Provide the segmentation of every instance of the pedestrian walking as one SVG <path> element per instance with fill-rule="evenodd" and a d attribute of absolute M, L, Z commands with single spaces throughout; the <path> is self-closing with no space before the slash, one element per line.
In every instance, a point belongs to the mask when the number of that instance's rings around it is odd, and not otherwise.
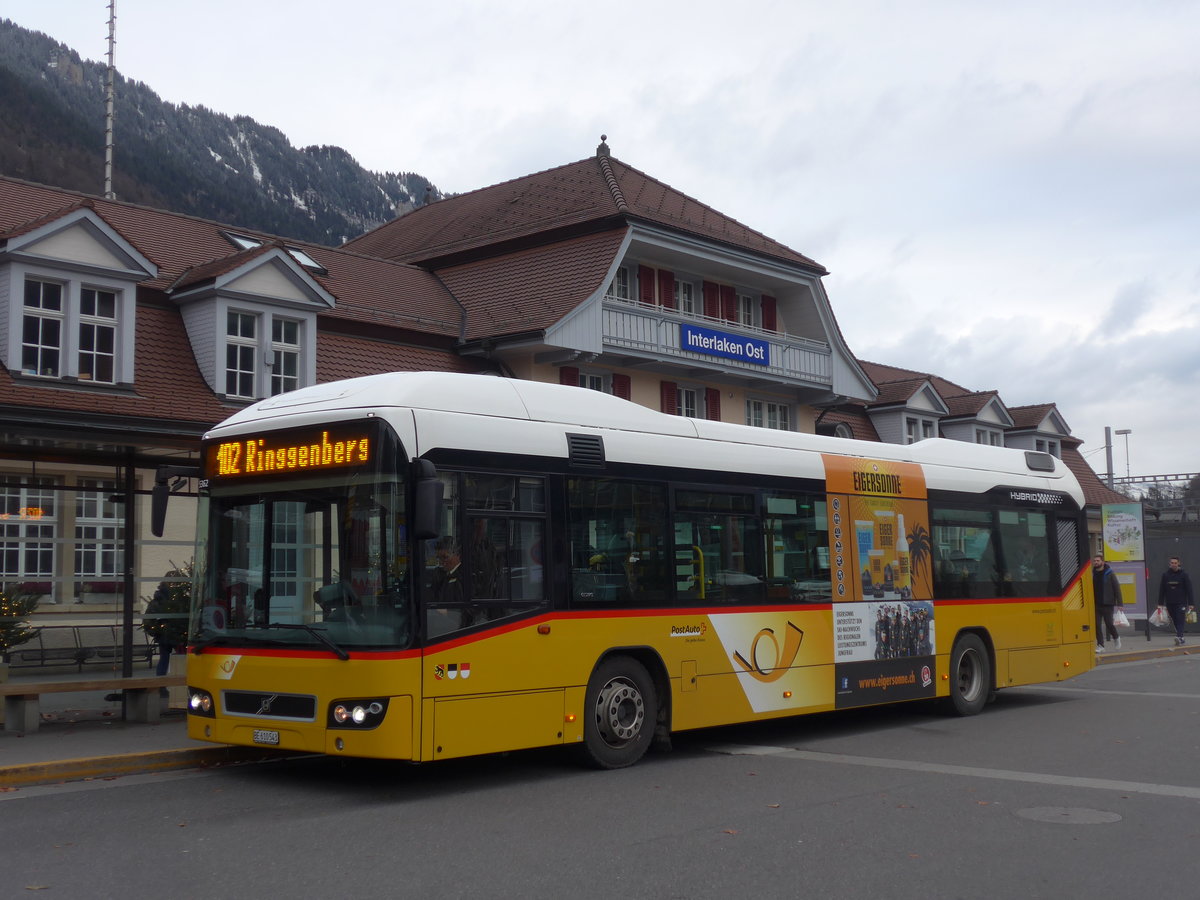
<path fill-rule="evenodd" d="M 1184 625 L 1188 608 L 1194 605 L 1193 590 L 1189 575 L 1181 568 L 1179 557 L 1169 557 L 1168 562 L 1168 569 L 1161 575 L 1158 598 L 1159 605 L 1165 605 L 1176 631 L 1175 645 L 1184 645 Z"/>
<path fill-rule="evenodd" d="M 1105 634 L 1113 641 L 1117 650 L 1121 650 L 1121 640 L 1113 619 L 1115 607 L 1122 605 L 1121 587 L 1115 572 L 1106 562 L 1100 553 L 1093 558 L 1093 579 L 1097 646 L 1096 653 L 1103 653 L 1105 648 Z"/>

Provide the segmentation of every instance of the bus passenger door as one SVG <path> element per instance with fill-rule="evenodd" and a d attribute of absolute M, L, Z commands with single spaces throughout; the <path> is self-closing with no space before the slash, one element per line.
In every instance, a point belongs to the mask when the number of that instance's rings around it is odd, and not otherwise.
<path fill-rule="evenodd" d="M 1080 545 L 1077 520 L 1064 517 L 1056 520 L 1060 585 L 1064 593 L 1062 600 L 1062 634 L 1064 643 L 1086 643 L 1090 646 L 1096 642 L 1093 590 L 1090 571 L 1084 571 L 1081 578 L 1074 580 L 1085 563 Z"/>

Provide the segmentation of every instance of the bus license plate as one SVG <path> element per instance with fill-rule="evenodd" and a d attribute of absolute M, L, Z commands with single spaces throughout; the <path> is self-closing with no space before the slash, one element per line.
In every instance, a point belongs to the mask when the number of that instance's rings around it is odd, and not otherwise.
<path fill-rule="evenodd" d="M 253 742 L 257 744 L 278 745 L 280 742 L 280 733 L 275 730 L 268 730 L 256 729 L 253 733 Z"/>

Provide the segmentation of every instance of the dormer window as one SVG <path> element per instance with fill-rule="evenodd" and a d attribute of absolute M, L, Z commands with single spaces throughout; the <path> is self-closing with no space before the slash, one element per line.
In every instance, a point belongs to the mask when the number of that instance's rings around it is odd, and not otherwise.
<path fill-rule="evenodd" d="M 115 354 L 117 327 L 117 298 L 115 292 L 84 287 L 81 291 L 79 337 L 79 369 L 78 376 L 80 380 L 111 384 L 115 381 Z"/>
<path fill-rule="evenodd" d="M 228 397 L 248 400 L 285 393 L 305 385 L 312 378 L 307 364 L 305 338 L 308 328 L 305 321 L 268 311 L 251 311 L 243 309 L 229 309 L 226 314 L 224 392 Z"/>
<path fill-rule="evenodd" d="M 226 366 L 225 393 L 231 397 L 248 398 L 255 398 L 257 343 L 257 317 L 251 314 L 231 311 L 227 315 L 226 344 Z"/>
<path fill-rule="evenodd" d="M 905 443 L 911 444 L 924 439 L 935 437 L 935 424 L 934 420 L 921 417 L 908 416 L 905 420 Z"/>
<path fill-rule="evenodd" d="M 129 380 L 128 361 L 122 359 L 123 292 L 110 288 L 27 276 L 24 280 L 23 303 L 20 312 L 20 370 L 25 376 L 73 380 L 85 383 L 110 385 Z M 125 343 L 131 339 L 132 335 L 125 335 Z"/>
<path fill-rule="evenodd" d="M 1058 441 L 1054 440 L 1036 439 L 1035 446 L 1037 451 L 1048 453 L 1057 458 L 1061 458 L 1060 451 L 1060 446 Z"/>
<path fill-rule="evenodd" d="M 975 443 L 980 444 L 994 446 L 1002 446 L 1003 442 L 1001 433 L 993 429 L 981 428 L 975 428 Z"/>
<path fill-rule="evenodd" d="M 24 314 L 22 330 L 22 373 L 27 375 L 61 377 L 62 342 L 64 318 L 63 285 L 46 281 L 26 279 L 24 294 Z"/>
<path fill-rule="evenodd" d="M 272 344 L 270 358 L 272 367 L 271 392 L 272 396 L 299 388 L 301 347 L 300 340 L 301 323 L 291 319 L 273 318 L 272 323 Z"/>

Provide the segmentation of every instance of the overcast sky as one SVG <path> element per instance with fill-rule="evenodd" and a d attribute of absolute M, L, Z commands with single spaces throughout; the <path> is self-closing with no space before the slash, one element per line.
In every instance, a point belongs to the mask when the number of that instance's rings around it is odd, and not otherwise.
<path fill-rule="evenodd" d="M 990 4 L 945 0 L 815 2 L 811 0 L 612 0 L 603 4 L 550 0 L 347 0 L 334 4 L 312 0 L 117 0 L 117 68 L 171 102 L 204 106 L 280 128 L 296 146 L 338 144 L 370 170 L 419 172 L 445 191 L 468 191 L 590 156 L 604 133 L 615 157 L 823 263 L 827 294 L 852 351 L 860 358 L 932 372 L 975 390 L 997 389 L 1008 406 L 1055 401 L 1096 471 L 1105 472 L 1104 428 L 1130 429 L 1128 468 L 1136 475 L 1200 472 L 1200 55 L 1200 0 L 1019 0 Z M 106 55 L 108 0 L 4 0 L 0 14 L 101 61 Z M 1116 474 L 1126 472 L 1125 438 L 1115 438 L 1113 452 Z"/>

